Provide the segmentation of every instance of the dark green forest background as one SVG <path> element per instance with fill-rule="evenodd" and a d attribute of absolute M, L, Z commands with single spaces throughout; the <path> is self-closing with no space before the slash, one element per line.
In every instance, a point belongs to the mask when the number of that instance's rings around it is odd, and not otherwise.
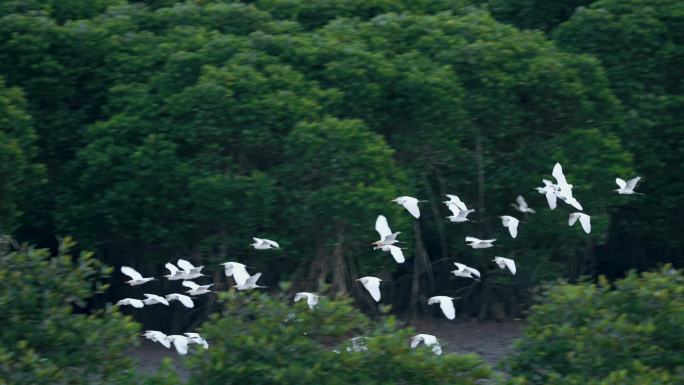
<path fill-rule="evenodd" d="M 287 289 L 351 294 L 366 311 L 377 312 L 354 280 L 367 274 L 383 277 L 383 302 L 408 315 L 432 314 L 426 299 L 436 294 L 462 297 L 456 304 L 459 317 L 499 318 L 523 316 L 539 284 L 562 277 L 573 280 L 585 275 L 619 278 L 629 269 L 647 270 L 665 262 L 684 267 L 684 229 L 681 212 L 684 191 L 684 3 L 680 0 L 487 0 L 297 0 L 221 1 L 28 0 L 0 2 L 0 231 L 28 244 L 57 248 L 56 235 L 69 235 L 109 266 L 131 265 L 147 276 L 161 276 L 164 263 L 182 257 L 203 265 L 217 282 L 225 282 L 219 262 L 238 261 L 265 273 L 262 283 L 278 290 L 280 282 L 291 282 Z M 550 175 L 554 163 L 559 161 L 594 226 L 590 235 L 567 225 L 568 205 L 551 211 L 534 188 Z M 373 225 L 377 214 L 386 214 L 393 230 L 402 232 L 408 262 L 398 266 L 387 253 L 374 252 L 369 244 L 377 238 Z M 212 312 L 213 300 L 207 299 L 194 310 L 162 317 L 147 310 L 138 319 L 149 325 L 171 322 L 176 327 L 190 324 Z M 445 219 L 444 193 L 456 194 L 477 210 L 471 217 L 478 223 L 454 224 Z M 110 291 L 91 300 L 93 308 L 134 293 L 116 273 Z M 425 200 L 419 222 L 389 199 L 406 194 Z M 629 178 L 642 175 L 641 196 L 618 196 L 614 177 Z M 449 277 L 455 260 L 483 271 L 482 283 Z M 465 235 L 497 238 L 503 247 L 483 251 L 466 249 Z M 278 240 L 281 250 L 258 253 L 249 247 L 252 235 Z M 522 218 L 518 239 L 511 239 L 497 216 L 509 214 Z M 516 259 L 519 274 L 512 276 L 490 262 L 494 254 Z M 538 213 L 520 217 L 509 205 L 521 194 Z"/>

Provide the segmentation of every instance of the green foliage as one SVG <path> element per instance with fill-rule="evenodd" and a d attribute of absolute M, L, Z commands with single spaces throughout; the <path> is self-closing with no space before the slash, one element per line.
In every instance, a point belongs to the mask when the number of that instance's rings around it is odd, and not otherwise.
<path fill-rule="evenodd" d="M 37 150 L 35 144 L 36 136 L 33 129 L 31 117 L 26 113 L 26 103 L 21 90 L 15 87 L 10 88 L 5 85 L 4 79 L 0 76 L 0 221 L 0 235 L 12 234 L 21 222 L 24 211 L 36 201 L 31 197 L 36 193 L 35 188 L 43 183 L 44 169 L 36 161 Z"/>
<path fill-rule="evenodd" d="M 505 361 L 505 365 L 516 378 L 515 384 L 615 384 L 619 383 L 680 384 L 684 374 L 684 357 L 681 353 L 684 349 L 684 274 L 665 265 L 660 271 L 639 274 L 631 271 L 627 277 L 611 284 L 601 277 L 599 283 L 561 284 L 547 288 L 538 305 L 533 307 L 523 338 L 517 342 L 511 357 Z"/>
<path fill-rule="evenodd" d="M 413 351 L 409 345 L 413 330 L 398 328 L 392 317 L 376 324 L 352 307 L 348 299 L 329 300 L 323 297 L 315 310 L 311 310 L 303 303 L 291 304 L 289 298 L 271 298 L 267 294 L 231 291 L 220 295 L 226 304 L 220 315 L 216 314 L 201 327 L 201 332 L 211 343 L 210 349 L 200 351 L 189 358 L 190 383 L 198 385 L 229 384 L 299 384 L 377 384 L 400 383 L 443 384 L 474 384 L 491 377 L 491 370 L 478 358 L 472 355 L 443 354 L 437 357 L 429 348 L 421 347 Z M 366 352 L 348 352 L 348 339 L 360 335 L 368 336 Z"/>
<path fill-rule="evenodd" d="M 563 22 L 569 19 L 578 8 L 589 5 L 596 0 L 482 0 L 478 2 L 484 3 L 495 18 L 503 22 L 512 24 L 521 29 L 538 29 L 546 32 L 550 32 Z"/>
<path fill-rule="evenodd" d="M 90 297 L 106 288 L 99 280 L 111 271 L 93 258 L 92 253 L 82 252 L 78 257 L 69 254 L 75 243 L 67 237 L 62 242 L 57 255 L 51 256 L 49 250 L 23 246 L 18 250 L 8 250 L 8 245 L 2 241 L 0 253 L 0 311 L 3 315 L 3 327 L 0 336 L 0 383 L 17 385 L 28 384 L 99 384 L 132 383 L 131 361 L 125 356 L 124 350 L 135 344 L 138 338 L 139 326 L 113 309 L 98 310 L 90 315 L 78 313 L 76 309 L 85 307 Z"/>

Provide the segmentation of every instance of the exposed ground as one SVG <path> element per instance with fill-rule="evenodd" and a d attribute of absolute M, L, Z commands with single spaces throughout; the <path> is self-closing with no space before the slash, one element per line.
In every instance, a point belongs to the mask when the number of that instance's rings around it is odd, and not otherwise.
<path fill-rule="evenodd" d="M 520 336 L 525 322 L 519 321 L 496 322 L 462 321 L 450 321 L 438 319 L 429 319 L 411 322 L 411 326 L 419 333 L 433 334 L 438 337 L 445 351 L 461 353 L 477 353 L 491 364 L 496 364 L 509 350 L 514 340 Z M 143 341 L 141 346 L 130 352 L 138 361 L 142 372 L 153 373 L 161 364 L 163 358 L 167 357 L 171 358 L 173 365 L 183 380 L 187 379 L 188 374 L 175 350 L 167 350 L 163 346 L 146 341 Z"/>

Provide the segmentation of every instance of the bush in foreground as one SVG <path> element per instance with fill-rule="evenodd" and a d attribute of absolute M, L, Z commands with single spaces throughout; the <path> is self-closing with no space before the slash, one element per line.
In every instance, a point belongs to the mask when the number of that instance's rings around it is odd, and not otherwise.
<path fill-rule="evenodd" d="M 262 385 L 317 384 L 339 385 L 346 384 L 420 384 L 424 385 L 441 384 L 459 385 L 472 384 L 491 377 L 491 369 L 475 355 L 435 354 L 428 348 L 423 347 L 413 350 L 408 346 L 414 330 L 398 328 L 392 316 L 377 325 L 352 306 L 348 299 L 328 300 L 322 297 L 317 309 L 311 310 L 303 303 L 291 304 L 291 298 L 273 298 L 263 293 L 230 292 L 220 294 L 225 303 L 223 312 L 214 316 L 202 326 L 201 332 L 211 343 L 210 349 L 189 358 L 191 373 L 190 383 L 200 385 L 258 384 Z M 366 351 L 347 351 L 352 346 L 348 339 L 357 336 L 367 336 Z"/>
<path fill-rule="evenodd" d="M 684 384 L 684 274 L 667 266 L 658 271 L 640 274 L 632 272 L 625 278 L 611 284 L 601 277 L 598 283 L 562 284 L 551 288 L 546 291 L 539 305 L 535 306 L 522 339 L 518 341 L 511 356 L 506 360 L 505 365 L 514 378 L 513 383 L 518 384 L 572 385 L 591 384 L 601 385 L 634 384 Z"/>
<path fill-rule="evenodd" d="M 98 279 L 107 275 L 110 269 L 103 266 L 86 251 L 76 257 L 69 254 L 74 242 L 67 238 L 61 243 L 58 254 L 53 257 L 48 249 L 35 249 L 27 246 L 10 248 L 8 239 L 0 240 L 0 316 L 2 320 L 0 335 L 0 384 L 23 385 L 59 385 L 140 384 L 173 384 L 175 379 L 158 376 L 142 378 L 134 373 L 131 359 L 126 358 L 125 350 L 137 344 L 140 326 L 110 307 L 90 314 L 77 314 L 75 308 L 83 308 L 90 297 L 106 288 Z"/>

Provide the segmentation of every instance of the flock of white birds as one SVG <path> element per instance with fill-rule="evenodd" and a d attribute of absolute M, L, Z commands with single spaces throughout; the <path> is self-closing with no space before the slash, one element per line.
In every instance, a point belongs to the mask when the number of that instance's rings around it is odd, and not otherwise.
<path fill-rule="evenodd" d="M 212 284 L 200 285 L 191 280 L 204 276 L 202 272 L 203 266 L 195 266 L 183 259 L 178 259 L 177 266 L 170 263 L 165 264 L 170 274 L 163 276 L 169 280 L 182 280 L 182 285 L 187 288 L 186 294 L 173 293 L 163 296 L 146 293 L 144 299 L 123 298 L 116 305 L 129 305 L 139 309 L 147 305 L 162 304 L 169 307 L 171 301 L 179 301 L 185 308 L 194 308 L 194 302 L 192 297 L 210 293 Z M 573 185 L 567 183 L 560 164 L 556 162 L 551 175 L 556 179 L 556 183 L 543 179 L 544 186 L 535 189 L 546 198 L 550 209 L 556 209 L 558 199 L 578 210 L 570 214 L 568 223 L 571 227 L 579 220 L 581 227 L 587 234 L 591 232 L 591 216 L 582 212 L 583 208 L 572 192 Z M 147 330 L 143 336 L 168 348 L 173 344 L 179 354 L 184 355 L 188 353 L 188 345 L 195 344 L 208 348 L 208 342 L 197 333 L 188 332 L 183 335 L 167 335 L 157 330 Z M 395 244 L 401 242 L 396 238 L 401 232 L 391 232 L 386 216 L 380 215 L 376 218 L 375 228 L 381 239 L 373 242 L 374 250 L 388 251 L 397 263 L 403 263 L 405 259 L 402 249 Z M 266 287 L 256 284 L 262 273 L 248 274 L 246 265 L 236 262 L 222 263 L 226 277 L 232 277 L 236 283 L 233 287 L 240 291 Z M 447 217 L 451 222 L 460 223 L 470 221 L 467 217 L 475 209 L 469 209 L 457 195 L 446 194 L 448 200 L 443 202 L 453 214 Z M 439 295 L 428 298 L 428 305 L 438 304 L 445 317 L 450 320 L 455 319 L 454 297 Z M 357 279 L 377 303 L 381 300 L 381 279 L 373 276 L 366 276 Z M 428 334 L 418 334 L 412 338 L 411 348 L 417 347 L 421 342 L 432 349 L 435 354 L 441 354 L 441 347 L 436 337 Z M 392 201 L 402 206 L 417 220 L 420 216 L 419 202 L 425 202 L 409 196 L 401 196 Z M 481 274 L 477 269 L 455 261 L 456 269 L 450 272 L 458 277 L 480 280 Z M 641 194 L 634 190 L 641 177 L 636 177 L 627 181 L 616 177 L 617 192 L 624 195 Z M 127 283 L 134 287 L 156 279 L 152 277 L 144 277 L 131 267 L 121 266 L 121 272 L 131 278 Z M 500 216 L 503 227 L 507 228 L 512 238 L 517 238 L 520 221 L 511 215 Z M 479 239 L 468 235 L 465 239 L 467 245 L 475 249 L 484 249 L 494 247 L 495 239 Z M 294 302 L 305 300 L 309 308 L 313 310 L 317 307 L 319 299 L 317 294 L 309 292 L 297 292 L 294 297 Z M 268 239 L 253 238 L 254 242 L 250 245 L 256 250 L 279 249 L 279 243 Z M 499 268 L 509 270 L 511 274 L 516 275 L 516 261 L 496 255 L 493 260 Z M 519 212 L 526 214 L 534 214 L 535 210 L 529 207 L 523 196 L 517 196 L 516 203 L 510 204 Z M 352 338 L 352 345 L 348 351 L 365 351 L 365 337 Z"/>

